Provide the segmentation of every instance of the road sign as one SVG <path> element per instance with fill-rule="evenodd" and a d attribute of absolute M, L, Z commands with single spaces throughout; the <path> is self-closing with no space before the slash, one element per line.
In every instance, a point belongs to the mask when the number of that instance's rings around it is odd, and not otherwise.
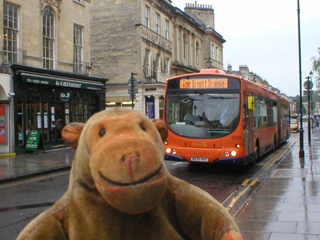
<path fill-rule="evenodd" d="M 312 89 L 313 87 L 313 82 L 309 80 L 308 80 L 304 82 L 304 88 L 307 89 Z"/>
<path fill-rule="evenodd" d="M 303 93 L 304 96 L 308 96 L 308 91 L 310 93 L 310 97 L 314 96 L 313 95 L 313 91 L 311 90 L 307 91 L 309 90 L 304 90 Z"/>
<path fill-rule="evenodd" d="M 132 77 L 132 78 L 129 79 L 128 82 L 129 87 L 134 87 L 138 85 L 137 79 Z"/>

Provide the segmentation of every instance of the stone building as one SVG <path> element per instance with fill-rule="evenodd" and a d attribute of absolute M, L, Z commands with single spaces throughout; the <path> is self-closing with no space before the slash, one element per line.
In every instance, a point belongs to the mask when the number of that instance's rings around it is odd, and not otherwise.
<path fill-rule="evenodd" d="M 64 146 L 61 137 L 61 130 L 62 126 L 72 121 L 85 122 L 93 113 L 105 108 L 105 85 L 107 78 L 90 77 L 90 23 L 89 12 L 90 0 L 0 0 L 0 27 L 3 32 L 0 38 L 0 153 L 26 153 L 29 132 L 40 132 L 37 144 L 46 149 L 60 146 Z"/>
<path fill-rule="evenodd" d="M 133 107 L 128 92 L 128 80 L 133 72 L 138 82 L 135 103 L 135 109 L 145 114 L 151 118 L 162 118 L 163 101 L 166 80 L 170 77 L 188 73 L 197 72 L 201 69 L 211 67 L 223 69 L 223 45 L 225 41 L 221 35 L 214 30 L 214 11 L 211 5 L 203 5 L 195 3 L 188 3 L 184 12 L 171 5 L 171 0 L 96 0 L 91 2 L 91 52 L 92 74 L 98 77 L 106 77 L 110 79 L 107 85 L 106 98 L 107 107 L 121 106 L 126 107 Z"/>

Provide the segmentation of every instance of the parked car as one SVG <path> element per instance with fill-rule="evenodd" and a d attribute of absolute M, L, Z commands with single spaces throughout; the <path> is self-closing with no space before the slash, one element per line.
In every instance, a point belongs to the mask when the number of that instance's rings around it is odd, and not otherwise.
<path fill-rule="evenodd" d="M 292 132 L 298 132 L 299 130 L 299 122 L 297 118 L 291 118 L 290 121 L 290 128 Z"/>

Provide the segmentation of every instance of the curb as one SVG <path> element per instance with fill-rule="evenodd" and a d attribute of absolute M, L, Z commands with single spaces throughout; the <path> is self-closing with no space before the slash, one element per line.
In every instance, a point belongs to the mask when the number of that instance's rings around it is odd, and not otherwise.
<path fill-rule="evenodd" d="M 0 154 L 0 157 L 5 157 L 12 156 L 16 156 L 16 153 L 3 153 L 5 154 Z M 0 160 L 1 160 L 1 159 L 0 158 Z"/>
<path fill-rule="evenodd" d="M 56 168 L 54 168 L 37 172 L 32 173 L 24 175 L 11 177 L 11 178 L 0 179 L 0 184 L 2 183 L 6 183 L 10 182 L 23 180 L 34 177 L 46 174 L 48 174 L 61 171 L 66 171 L 71 169 L 71 165 L 65 165 L 67 166 L 63 166 Z"/>

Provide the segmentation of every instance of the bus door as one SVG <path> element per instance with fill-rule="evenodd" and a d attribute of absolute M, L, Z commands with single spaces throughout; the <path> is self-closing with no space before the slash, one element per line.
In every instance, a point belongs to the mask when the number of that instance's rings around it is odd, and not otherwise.
<path fill-rule="evenodd" d="M 253 152 L 253 139 L 254 119 L 254 100 L 253 96 L 246 96 L 245 100 L 246 102 L 244 110 L 244 133 L 245 153 L 246 156 Z"/>

